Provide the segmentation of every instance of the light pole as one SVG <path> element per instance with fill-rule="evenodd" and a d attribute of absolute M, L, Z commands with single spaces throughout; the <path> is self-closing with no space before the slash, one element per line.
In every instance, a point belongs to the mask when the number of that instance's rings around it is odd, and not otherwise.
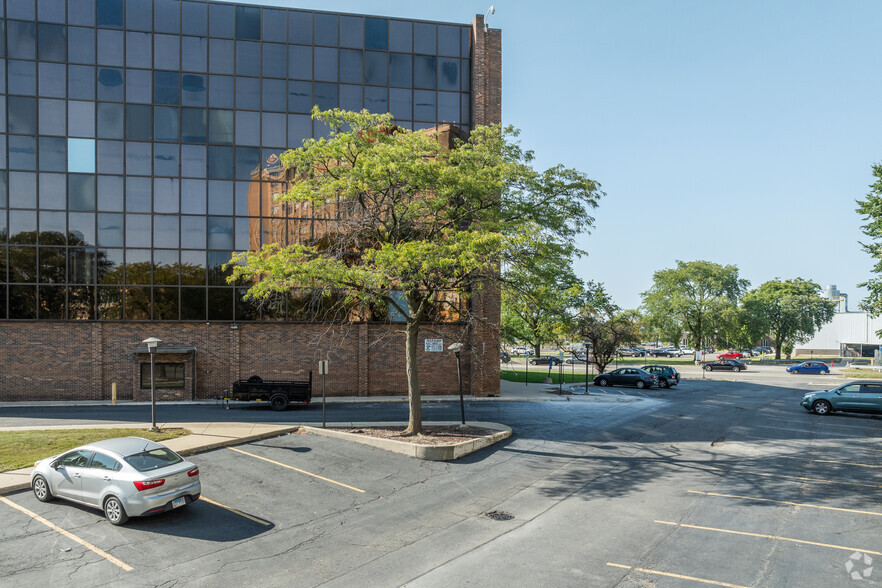
<path fill-rule="evenodd" d="M 456 358 L 458 379 L 461 411 L 461 426 L 465 426 L 465 422 L 464 403 L 462 381 L 460 361 L 460 357 L 461 351 L 464 345 L 458 342 L 448 346 L 448 350 L 453 352 Z"/>
<path fill-rule="evenodd" d="M 151 392 L 151 408 L 152 424 L 151 431 L 158 431 L 156 423 L 155 383 L 155 376 L 154 357 L 157 345 L 161 340 L 155 337 L 151 337 L 141 342 L 147 345 L 150 357 Z"/>

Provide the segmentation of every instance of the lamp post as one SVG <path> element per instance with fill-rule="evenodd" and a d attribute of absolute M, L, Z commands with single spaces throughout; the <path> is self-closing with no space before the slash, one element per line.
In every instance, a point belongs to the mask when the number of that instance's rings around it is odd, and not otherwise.
<path fill-rule="evenodd" d="M 147 345 L 150 357 L 151 390 L 151 408 L 152 424 L 151 431 L 158 431 L 156 423 L 155 383 L 155 376 L 154 357 L 157 345 L 161 340 L 155 337 L 151 337 L 141 342 Z"/>
<path fill-rule="evenodd" d="M 458 342 L 448 346 L 448 350 L 453 352 L 456 358 L 460 400 L 461 412 L 461 426 L 465 426 L 465 420 L 464 403 L 462 381 L 460 359 L 461 351 L 464 345 Z"/>
<path fill-rule="evenodd" d="M 587 338 L 585 341 L 584 355 L 585 359 L 585 394 L 588 395 L 588 351 L 589 341 Z"/>

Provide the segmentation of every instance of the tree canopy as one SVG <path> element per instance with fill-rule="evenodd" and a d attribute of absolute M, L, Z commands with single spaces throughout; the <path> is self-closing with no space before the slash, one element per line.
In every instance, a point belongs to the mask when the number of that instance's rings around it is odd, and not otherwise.
<path fill-rule="evenodd" d="M 578 319 L 579 332 L 582 338 L 589 343 L 591 358 L 597 369 L 597 373 L 603 373 L 616 354 L 618 347 L 625 343 L 631 343 L 639 340 L 640 317 L 636 311 L 624 311 L 616 304 L 605 290 L 603 284 L 591 284 L 590 296 Z"/>
<path fill-rule="evenodd" d="M 882 163 L 872 165 L 872 173 L 875 178 L 875 182 L 869 186 L 870 190 L 864 200 L 858 200 L 857 212 L 861 214 L 866 224 L 861 226 L 863 233 L 871 240 L 866 243 L 861 243 L 862 248 L 875 260 L 872 271 L 877 276 L 857 285 L 861 287 L 866 287 L 869 292 L 868 296 L 861 302 L 860 307 L 875 317 L 882 314 Z M 876 333 L 882 337 L 882 330 Z"/>
<path fill-rule="evenodd" d="M 361 320 L 372 306 L 391 307 L 403 318 L 410 415 L 406 434 L 419 434 L 422 428 L 417 355 L 420 326 L 445 314 L 468 323 L 468 304 L 460 303 L 484 285 L 498 282 L 500 264 L 515 266 L 540 250 L 561 253 L 575 250 L 574 238 L 594 221 L 588 213 L 600 197 L 599 186 L 581 172 L 558 165 L 542 172 L 532 169 L 533 153 L 518 146 L 516 130 L 494 126 L 476 127 L 465 141 L 454 140 L 451 149 L 432 131 L 412 132 L 395 126 L 390 114 L 377 115 L 366 112 L 320 111 L 316 107 L 312 117 L 328 125 L 328 137 L 305 140 L 302 147 L 284 152 L 281 162 L 297 176 L 280 200 L 307 204 L 324 218 L 322 230 L 313 238 L 285 246 L 274 242 L 257 251 L 236 253 L 231 261 L 233 273 L 229 281 L 252 280 L 248 296 L 260 298 L 294 290 L 312 290 L 346 307 L 345 320 Z"/>

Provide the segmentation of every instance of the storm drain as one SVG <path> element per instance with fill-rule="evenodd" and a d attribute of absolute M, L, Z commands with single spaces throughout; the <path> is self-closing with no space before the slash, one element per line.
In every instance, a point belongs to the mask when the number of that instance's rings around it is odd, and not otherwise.
<path fill-rule="evenodd" d="M 502 511 L 497 511 L 496 510 L 485 513 L 485 516 L 493 520 L 498 521 L 504 521 L 511 520 L 515 518 L 513 514 Z"/>

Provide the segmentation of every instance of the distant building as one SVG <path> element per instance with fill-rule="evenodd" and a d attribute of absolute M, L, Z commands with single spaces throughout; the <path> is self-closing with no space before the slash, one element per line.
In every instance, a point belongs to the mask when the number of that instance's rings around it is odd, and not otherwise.
<path fill-rule="evenodd" d="M 873 317 L 865 312 L 849 312 L 847 308 L 848 295 L 839 291 L 835 285 L 826 285 L 821 297 L 837 302 L 838 307 L 832 321 L 822 326 L 811 339 L 804 343 L 799 343 L 795 346 L 794 353 L 799 354 L 838 355 L 844 357 L 873 357 L 876 350 L 882 348 L 882 339 L 876 333 L 882 329 L 882 317 Z"/>

